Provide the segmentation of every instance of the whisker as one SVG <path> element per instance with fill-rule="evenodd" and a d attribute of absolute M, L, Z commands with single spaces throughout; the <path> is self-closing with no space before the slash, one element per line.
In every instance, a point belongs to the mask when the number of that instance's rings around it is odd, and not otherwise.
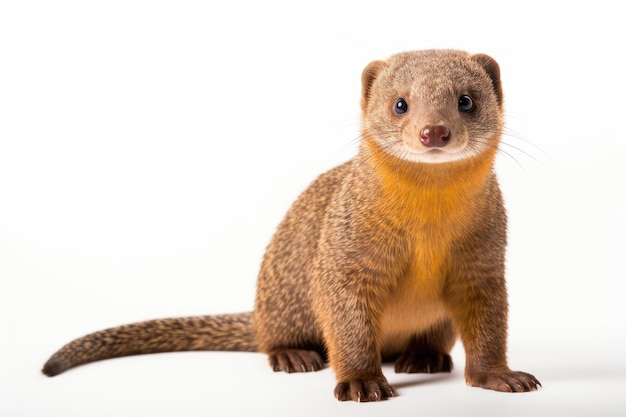
<path fill-rule="evenodd" d="M 525 168 L 515 156 L 511 153 L 494 143 L 488 139 L 478 137 L 474 137 L 470 142 L 470 146 L 473 146 L 475 151 L 479 151 L 476 144 L 480 144 L 491 149 L 495 149 L 497 154 L 504 155 L 507 159 L 511 160 L 520 168 L 525 172 L 527 172 Z M 504 144 L 501 140 L 500 145 Z M 526 153 L 520 150 L 522 153 L 526 154 Z M 531 157 L 533 156 L 527 155 Z"/>
<path fill-rule="evenodd" d="M 501 140 L 496 144 L 492 139 L 493 129 L 486 128 L 473 132 L 477 134 L 469 142 L 467 148 L 463 150 L 463 157 L 471 157 L 486 148 L 495 149 L 496 153 L 526 172 L 525 166 L 519 159 L 519 154 L 537 162 L 541 162 L 540 158 L 521 146 L 510 142 L 510 138 L 516 139 L 533 146 L 533 148 L 543 153 L 541 149 L 528 140 L 512 130 L 504 128 L 498 133 L 502 134 Z M 361 154 L 357 161 L 358 164 L 377 164 L 391 162 L 395 164 L 397 177 L 399 181 L 399 171 L 400 160 L 409 159 L 409 151 L 397 145 L 402 144 L 402 139 L 398 139 L 401 135 L 401 128 L 386 125 L 374 125 L 367 128 L 362 128 L 358 135 L 352 138 L 342 149 L 357 145 L 366 137 L 373 135 L 382 140 L 377 141 L 383 152 L 376 155 L 377 161 L 373 161 L 374 154 Z M 396 153 L 401 149 L 401 155 Z"/>
<path fill-rule="evenodd" d="M 517 140 L 526 145 L 530 147 L 535 151 L 539 152 L 544 157 L 549 157 L 549 155 L 540 147 L 537 144 L 525 137 L 523 135 L 507 126 L 505 126 L 500 132 L 504 137 L 511 138 Z M 540 162 L 540 159 L 535 157 L 529 152 L 523 151 L 526 155 L 538 162 Z M 519 147 L 518 150 L 522 151 L 522 147 Z M 507 145 L 512 146 L 508 142 Z"/>
<path fill-rule="evenodd" d="M 524 150 L 520 147 L 513 145 L 505 141 L 500 141 L 501 146 L 507 146 L 521 153 L 530 158 L 536 162 L 541 162 L 540 160 L 528 152 Z"/>

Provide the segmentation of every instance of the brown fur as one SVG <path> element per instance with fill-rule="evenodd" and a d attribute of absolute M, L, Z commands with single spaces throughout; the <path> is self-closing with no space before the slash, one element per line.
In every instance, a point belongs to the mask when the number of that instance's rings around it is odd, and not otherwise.
<path fill-rule="evenodd" d="M 396 359 L 396 372 L 449 372 L 452 368 L 450 350 L 459 334 L 466 351 L 466 383 L 500 391 L 531 391 L 541 384 L 531 375 L 509 370 L 506 358 L 507 301 L 504 274 L 506 217 L 498 184 L 492 168 L 503 125 L 502 94 L 498 64 L 490 57 L 457 51 L 419 51 L 395 55 L 386 61 L 375 61 L 366 67 L 362 76 L 363 138 L 358 156 L 320 176 L 294 203 L 268 246 L 260 271 L 254 313 L 151 321 L 98 332 L 67 344 L 48 361 L 43 372 L 53 376 L 71 367 L 96 360 L 133 354 L 187 350 L 256 350 L 267 353 L 274 371 L 299 372 L 320 370 L 328 360 L 337 377 L 336 397 L 340 400 L 373 401 L 396 395 L 382 373 L 382 359 Z M 443 123 L 450 132 L 446 149 L 461 157 L 437 164 L 419 158 L 438 158 L 447 153 L 429 152 L 419 141 L 423 126 Z M 460 95 L 469 94 L 477 104 L 473 111 L 465 113 L 456 108 Z M 401 97 L 407 100 L 410 111 L 403 115 L 394 113 L 394 101 Z"/>

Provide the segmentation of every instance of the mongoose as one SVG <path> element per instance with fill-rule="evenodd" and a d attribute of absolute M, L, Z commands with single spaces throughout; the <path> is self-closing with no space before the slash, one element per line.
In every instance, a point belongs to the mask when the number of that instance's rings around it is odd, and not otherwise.
<path fill-rule="evenodd" d="M 257 351 L 267 353 L 273 371 L 304 372 L 322 370 L 328 361 L 338 381 L 334 393 L 338 400 L 376 401 L 396 396 L 382 372 L 382 360 L 395 360 L 395 372 L 418 373 L 451 372 L 452 362 L 449 352 L 459 335 L 466 353 L 465 377 L 467 384 L 500 391 L 519 392 L 536 390 L 541 384 L 533 375 L 509 370 L 506 357 L 507 301 L 504 272 L 507 220 L 493 165 L 503 129 L 503 96 L 498 63 L 488 55 L 451 50 L 428 50 L 401 53 L 367 65 L 362 74 L 362 132 L 359 151 L 354 158 L 318 177 L 293 204 L 267 247 L 259 273 L 254 311 L 247 313 L 147 321 L 100 331 L 72 341 L 52 356 L 42 371 L 52 377 L 74 366 L 107 358 L 155 352 L 201 350 Z"/>

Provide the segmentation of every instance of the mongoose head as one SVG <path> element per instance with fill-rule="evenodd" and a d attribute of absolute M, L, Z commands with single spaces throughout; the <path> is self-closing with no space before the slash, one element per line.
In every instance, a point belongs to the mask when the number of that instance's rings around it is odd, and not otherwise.
<path fill-rule="evenodd" d="M 496 61 L 484 54 L 471 55 L 463 51 L 447 50 L 427 50 L 397 54 L 384 61 L 374 61 L 365 68 L 362 75 L 362 92 L 363 136 L 374 142 L 386 153 L 407 161 L 423 163 L 444 163 L 496 152 L 503 125 L 503 99 L 499 67 Z"/>

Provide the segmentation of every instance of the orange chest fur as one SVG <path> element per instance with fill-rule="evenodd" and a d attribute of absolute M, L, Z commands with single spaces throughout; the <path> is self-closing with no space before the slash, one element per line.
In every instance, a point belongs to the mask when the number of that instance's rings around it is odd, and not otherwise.
<path fill-rule="evenodd" d="M 397 284 L 385 302 L 380 319 L 380 347 L 383 352 L 394 352 L 401 351 L 411 335 L 444 320 L 447 314 L 442 298 L 448 268 L 454 260 L 451 255 L 452 247 L 462 229 L 459 220 L 464 218 L 465 214 L 462 207 L 450 207 L 446 201 L 432 201 L 408 203 L 394 213 L 402 217 L 397 226 L 405 228 L 408 250 L 408 264 L 397 277 Z"/>
<path fill-rule="evenodd" d="M 475 157 L 444 164 L 420 164 L 392 158 L 376 147 L 369 147 L 375 181 L 379 186 L 374 205 L 375 216 L 384 217 L 394 230 L 401 230 L 407 257 L 402 270 L 389 271 L 397 278 L 397 284 L 383 306 L 380 319 L 380 344 L 384 351 L 393 351 L 418 329 L 425 329 L 444 319 L 447 314 L 442 298 L 447 273 L 455 261 L 452 251 L 455 243 L 471 230 L 481 216 L 480 212 L 487 193 L 487 182 L 491 175 L 494 154 L 485 154 Z"/>
<path fill-rule="evenodd" d="M 383 185 L 383 197 L 379 201 L 376 211 L 382 216 L 390 220 L 394 227 L 404 232 L 411 266 L 409 272 L 425 284 L 441 273 L 450 261 L 450 252 L 454 241 L 458 239 L 471 228 L 477 217 L 477 209 L 480 190 L 464 184 L 467 179 L 463 183 L 453 182 L 443 186 L 439 184 L 404 184 L 400 181 Z"/>
<path fill-rule="evenodd" d="M 451 254 L 454 243 L 470 230 L 480 217 L 481 202 L 484 198 L 485 183 L 491 172 L 491 164 L 488 160 L 481 163 L 473 162 L 446 166 L 416 165 L 408 162 L 406 168 L 399 165 L 390 170 L 386 164 L 377 167 L 380 178 L 380 196 L 377 200 L 375 211 L 390 222 L 398 231 L 402 229 L 408 254 L 408 266 L 404 271 L 399 283 L 401 287 L 398 291 L 413 297 L 436 297 L 441 293 L 447 269 L 454 260 Z"/>

